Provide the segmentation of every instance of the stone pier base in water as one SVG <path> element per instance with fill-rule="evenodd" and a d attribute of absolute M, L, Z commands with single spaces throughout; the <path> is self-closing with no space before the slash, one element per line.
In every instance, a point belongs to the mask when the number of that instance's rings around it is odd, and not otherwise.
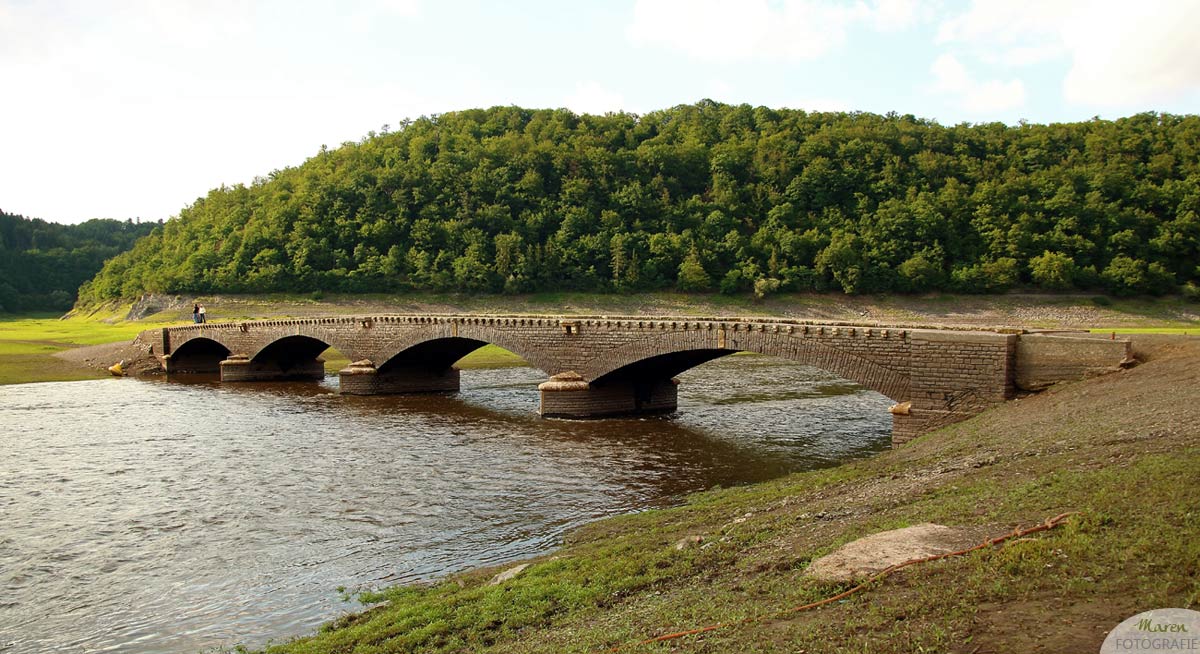
<path fill-rule="evenodd" d="M 431 370 L 424 368 L 394 367 L 380 371 L 369 361 L 357 361 L 339 372 L 340 382 L 340 392 L 344 394 L 362 395 L 421 393 L 458 391 L 460 387 L 460 374 L 458 369 L 452 367 L 441 370 Z"/>
<path fill-rule="evenodd" d="M 539 414 L 549 417 L 583 418 L 629 414 L 668 413 L 677 410 L 677 379 L 643 381 L 616 380 L 611 382 L 589 383 L 576 373 L 568 372 L 556 375 L 539 386 L 541 397 Z"/>
<path fill-rule="evenodd" d="M 320 358 L 307 361 L 292 362 L 285 366 L 277 362 L 257 362 L 240 355 L 232 355 L 219 363 L 221 382 L 241 382 L 303 380 L 322 380 L 325 375 L 324 361 Z"/>

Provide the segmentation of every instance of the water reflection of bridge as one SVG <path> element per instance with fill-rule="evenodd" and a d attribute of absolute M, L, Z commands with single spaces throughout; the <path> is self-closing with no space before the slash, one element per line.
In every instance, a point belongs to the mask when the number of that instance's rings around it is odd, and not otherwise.
<path fill-rule="evenodd" d="M 431 316 L 386 315 L 200 324 L 146 331 L 138 337 L 161 359 L 167 372 L 219 372 L 222 381 L 261 381 L 323 378 L 325 371 L 319 355 L 332 346 L 354 361 L 340 372 L 340 392 L 364 395 L 458 390 L 460 373 L 453 363 L 488 343 L 513 351 L 550 377 L 540 386 L 542 415 L 588 417 L 628 413 L 673 411 L 677 408 L 676 375 L 705 362 L 741 351 L 775 356 L 828 370 L 893 399 L 893 442 L 902 442 L 932 427 L 969 416 L 1013 396 L 1018 389 L 1117 368 L 1128 356 L 1128 342 L 993 330 L 936 329 L 854 324 L 822 324 L 797 320 L 658 317 L 445 315 Z"/>

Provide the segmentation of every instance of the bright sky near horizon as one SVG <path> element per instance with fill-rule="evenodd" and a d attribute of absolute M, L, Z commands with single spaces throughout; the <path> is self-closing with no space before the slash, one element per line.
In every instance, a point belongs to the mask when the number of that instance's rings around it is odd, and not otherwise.
<path fill-rule="evenodd" d="M 69 224 L 96 217 L 167 219 L 220 184 L 248 183 L 256 176 L 304 162 L 325 144 L 332 148 L 404 119 L 468 108 L 494 106 L 567 107 L 579 113 L 645 112 L 708 98 L 723 102 L 806 109 L 909 113 L 941 122 L 1056 122 L 1119 117 L 1145 111 L 1197 114 L 1200 103 L 1200 0 L 598 0 L 575 2 L 556 0 L 341 0 L 0 0 L 0 210 Z"/>

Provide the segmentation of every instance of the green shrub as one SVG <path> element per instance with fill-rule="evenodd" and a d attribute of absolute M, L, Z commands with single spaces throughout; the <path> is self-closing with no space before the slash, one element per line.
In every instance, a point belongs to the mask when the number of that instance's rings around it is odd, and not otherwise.
<path fill-rule="evenodd" d="M 1030 272 L 1032 279 L 1039 287 L 1052 290 L 1066 290 L 1074 287 L 1078 272 L 1078 268 L 1073 259 L 1065 254 L 1046 250 L 1043 254 L 1030 260 Z"/>

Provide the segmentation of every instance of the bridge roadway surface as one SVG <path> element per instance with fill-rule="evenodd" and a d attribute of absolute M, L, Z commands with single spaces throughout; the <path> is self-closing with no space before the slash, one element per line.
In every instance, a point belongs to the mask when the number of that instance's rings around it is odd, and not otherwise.
<path fill-rule="evenodd" d="M 892 398 L 893 444 L 899 444 L 941 425 L 965 419 L 1024 390 L 1036 390 L 1052 383 L 1115 370 L 1128 361 L 1129 343 L 1010 329 L 921 328 L 769 318 L 727 318 L 513 315 L 382 315 L 378 316 L 309 318 L 199 324 L 148 330 L 136 340 L 159 359 L 167 373 L 217 373 L 224 382 L 321 379 L 325 374 L 321 353 L 332 346 L 354 362 L 340 372 L 340 391 L 352 394 L 451 392 L 459 389 L 459 372 L 454 363 L 475 349 L 491 343 L 515 353 L 550 377 L 540 386 L 542 415 L 578 418 L 677 410 L 677 374 L 700 364 L 736 352 L 756 352 L 821 368 Z"/>

